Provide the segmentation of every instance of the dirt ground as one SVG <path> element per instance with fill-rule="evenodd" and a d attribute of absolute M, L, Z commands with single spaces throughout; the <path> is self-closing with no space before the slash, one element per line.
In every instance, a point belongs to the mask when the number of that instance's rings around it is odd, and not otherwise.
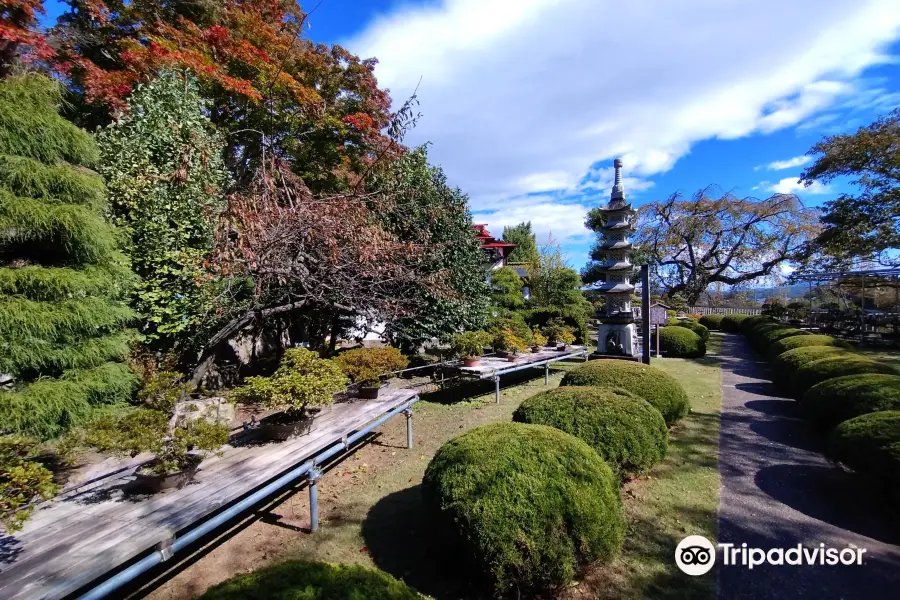
<path fill-rule="evenodd" d="M 318 484 L 321 530 L 315 534 L 309 533 L 309 511 L 308 492 L 304 487 L 252 515 L 197 554 L 136 595 L 154 600 L 185 600 L 196 597 L 211 586 L 237 575 L 289 558 L 304 558 L 381 567 L 436 597 L 460 597 L 459 582 L 440 581 L 438 589 L 434 589 L 434 580 L 421 565 L 422 556 L 395 556 L 394 552 L 398 547 L 421 548 L 422 538 L 407 544 L 397 544 L 405 538 L 425 536 L 427 527 L 418 528 L 419 486 L 429 461 L 443 443 L 464 431 L 487 423 L 509 420 L 516 407 L 527 397 L 545 389 L 542 377 L 517 383 L 511 374 L 505 382 L 500 404 L 495 404 L 492 392 L 462 401 L 445 403 L 462 392 L 417 403 L 414 413 L 414 448 L 407 450 L 405 419 L 400 415 L 379 428 L 377 437 L 331 468 Z M 563 365 L 551 375 L 551 387 L 557 386 L 567 365 Z"/>

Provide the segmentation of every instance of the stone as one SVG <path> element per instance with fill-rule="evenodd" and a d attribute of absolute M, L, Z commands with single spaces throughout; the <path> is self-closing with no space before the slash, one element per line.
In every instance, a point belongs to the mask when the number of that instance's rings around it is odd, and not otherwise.
<path fill-rule="evenodd" d="M 204 399 L 190 400 L 176 403 L 170 423 L 170 427 L 184 427 L 188 424 L 200 420 L 204 420 L 211 424 L 229 426 L 235 418 L 235 406 L 222 397 L 213 397 Z"/>

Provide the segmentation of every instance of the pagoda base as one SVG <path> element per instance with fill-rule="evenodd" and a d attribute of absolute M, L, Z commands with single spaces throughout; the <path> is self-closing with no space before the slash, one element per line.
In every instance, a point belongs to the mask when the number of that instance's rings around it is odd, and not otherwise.
<path fill-rule="evenodd" d="M 637 329 L 634 323 L 627 324 L 601 323 L 598 329 L 598 344 L 596 354 L 600 355 L 635 356 L 639 355 L 636 349 L 637 335 Z"/>

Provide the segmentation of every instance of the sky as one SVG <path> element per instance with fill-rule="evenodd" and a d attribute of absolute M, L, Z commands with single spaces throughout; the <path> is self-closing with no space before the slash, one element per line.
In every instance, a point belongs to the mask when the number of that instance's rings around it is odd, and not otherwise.
<path fill-rule="evenodd" d="M 586 211 L 607 201 L 611 187 L 613 158 L 623 158 L 626 196 L 637 205 L 715 184 L 738 195 L 764 198 L 776 192 L 797 193 L 807 206 L 817 206 L 851 187 L 844 181 L 804 188 L 796 180 L 811 158 L 805 153 L 824 136 L 853 131 L 900 105 L 900 14 L 896 0 L 553 0 L 317 0 L 303 5 L 311 13 L 309 38 L 321 43 L 339 43 L 359 56 L 379 58 L 375 74 L 399 106 L 417 87 L 422 119 L 406 139 L 408 146 L 429 142 L 429 161 L 444 168 L 451 183 L 468 193 L 475 223 L 484 223 L 499 238 L 504 226 L 530 220 L 542 244 L 550 235 L 561 244 L 573 268 L 585 265 L 594 235 L 583 226 Z M 62 10 L 54 0 L 47 0 L 48 23 Z"/>

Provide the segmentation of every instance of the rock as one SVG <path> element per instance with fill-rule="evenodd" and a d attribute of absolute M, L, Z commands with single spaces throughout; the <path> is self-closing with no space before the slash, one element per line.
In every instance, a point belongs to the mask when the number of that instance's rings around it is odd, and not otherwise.
<path fill-rule="evenodd" d="M 170 425 L 181 427 L 201 419 L 213 424 L 229 426 L 235 418 L 235 407 L 222 397 L 213 397 L 196 400 L 190 400 L 176 403 Z"/>

